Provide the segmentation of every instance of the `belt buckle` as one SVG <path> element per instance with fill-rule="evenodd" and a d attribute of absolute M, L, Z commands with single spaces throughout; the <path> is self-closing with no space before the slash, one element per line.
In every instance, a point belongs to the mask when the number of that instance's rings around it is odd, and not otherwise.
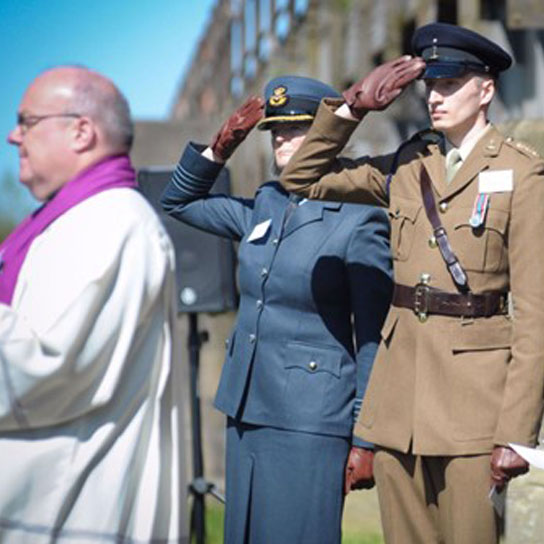
<path fill-rule="evenodd" d="M 418 318 L 421 323 L 424 323 L 428 318 L 428 314 L 429 298 L 430 288 L 428 284 L 420 283 L 415 286 L 414 297 L 414 307 L 413 309 Z"/>

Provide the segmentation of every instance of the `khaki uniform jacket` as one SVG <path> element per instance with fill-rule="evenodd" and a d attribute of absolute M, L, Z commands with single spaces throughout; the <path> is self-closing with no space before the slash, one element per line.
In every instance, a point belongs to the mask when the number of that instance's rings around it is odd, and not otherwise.
<path fill-rule="evenodd" d="M 366 440 L 401 451 L 424 455 L 458 455 L 490 452 L 494 444 L 505 445 L 511 442 L 532 445 L 536 443 L 543 407 L 544 371 L 544 162 L 529 147 L 506 139 L 494 128 L 487 129 L 449 185 L 446 181 L 444 155 L 436 143 L 420 141 L 407 145 L 401 153 L 399 165 L 388 191 L 386 179 L 392 163 L 392 156 L 365 158 L 346 164 L 335 159 L 358 124 L 334 115 L 334 103 L 322 104 L 306 140 L 283 172 L 281 181 L 288 190 L 313 198 L 378 204 L 389 208 L 395 282 L 413 287 L 420 282 L 422 274 L 430 274 L 430 286 L 450 292 L 457 290 L 437 247 L 431 242 L 432 228 L 424 209 L 420 189 L 420 171 L 425 166 L 432 180 L 435 199 L 452 246 L 467 274 L 470 287 L 474 293 L 511 290 L 514 308 L 512 318 L 502 315 L 472 319 L 432 315 L 422 324 L 412 310 L 391 307 L 382 331 L 382 339 L 355 432 Z M 492 193 L 484 225 L 475 229 L 468 224 L 479 188 L 479 173 L 504 170 L 513 172 L 513 190 Z"/>

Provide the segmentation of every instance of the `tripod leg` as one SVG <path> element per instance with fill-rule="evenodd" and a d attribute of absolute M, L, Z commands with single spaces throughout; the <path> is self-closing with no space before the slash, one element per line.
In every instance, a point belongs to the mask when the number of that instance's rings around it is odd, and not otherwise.
<path fill-rule="evenodd" d="M 193 497 L 193 502 L 191 514 L 190 533 L 194 535 L 195 541 L 194 539 L 195 544 L 205 544 L 205 503 L 204 496 L 196 494 Z"/>
<path fill-rule="evenodd" d="M 190 359 L 190 382 L 192 414 L 193 458 L 193 476 L 195 482 L 201 480 L 203 476 L 203 462 L 201 428 L 200 396 L 199 385 L 199 358 L 201 342 L 201 338 L 198 331 L 198 322 L 196 313 L 189 313 L 189 333 L 188 344 Z M 193 494 L 193 502 L 191 516 L 191 535 L 195 536 L 196 544 L 204 544 L 205 540 L 205 506 L 204 493 L 193 486 L 190 487 Z"/>

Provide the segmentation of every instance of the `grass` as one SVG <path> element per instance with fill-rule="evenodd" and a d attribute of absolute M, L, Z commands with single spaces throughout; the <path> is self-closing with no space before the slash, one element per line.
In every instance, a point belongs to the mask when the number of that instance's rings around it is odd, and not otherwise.
<path fill-rule="evenodd" d="M 381 535 L 377 534 L 357 533 L 343 533 L 342 544 L 383 544 L 383 540 Z"/>
<path fill-rule="evenodd" d="M 206 504 L 206 544 L 223 544 L 223 506 L 218 504 L 214 501 L 208 500 Z M 383 544 L 382 536 L 372 527 L 367 529 L 350 520 L 348 527 L 344 522 L 342 544 Z"/>
<path fill-rule="evenodd" d="M 223 544 L 223 533 L 224 507 L 216 502 L 217 501 L 211 502 L 209 499 L 206 504 L 206 544 Z"/>

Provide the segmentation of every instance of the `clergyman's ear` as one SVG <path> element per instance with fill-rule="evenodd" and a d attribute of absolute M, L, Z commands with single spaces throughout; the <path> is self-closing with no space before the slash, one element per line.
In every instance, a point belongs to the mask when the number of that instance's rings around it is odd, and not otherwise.
<path fill-rule="evenodd" d="M 95 145 L 97 137 L 96 126 L 90 118 L 84 116 L 77 118 L 73 124 L 72 131 L 72 149 L 77 152 L 81 152 L 89 150 Z"/>

